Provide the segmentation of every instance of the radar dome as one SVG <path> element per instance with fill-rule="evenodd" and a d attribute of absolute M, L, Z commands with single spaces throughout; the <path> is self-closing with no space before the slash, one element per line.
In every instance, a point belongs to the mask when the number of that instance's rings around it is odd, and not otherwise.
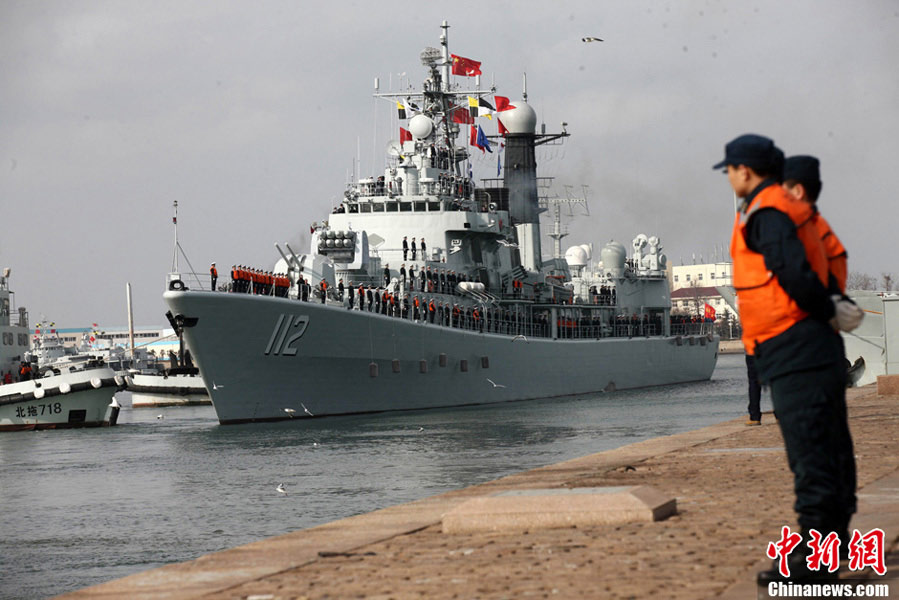
<path fill-rule="evenodd" d="M 574 246 L 569 248 L 568 248 L 565 254 L 565 259 L 569 266 L 574 267 L 582 267 L 586 265 L 588 260 L 587 253 L 582 246 Z"/>
<path fill-rule="evenodd" d="M 510 103 L 516 108 L 497 113 L 497 116 L 509 132 L 515 134 L 533 134 L 536 130 L 537 116 L 534 110 L 524 100 L 520 100 Z"/>
<path fill-rule="evenodd" d="M 617 242 L 611 241 L 602 248 L 601 253 L 601 259 L 606 270 L 622 269 L 624 267 L 626 252 L 624 246 Z"/>
<path fill-rule="evenodd" d="M 417 114 L 409 122 L 409 130 L 416 139 L 425 139 L 433 132 L 433 121 L 428 117 L 422 114 Z"/>

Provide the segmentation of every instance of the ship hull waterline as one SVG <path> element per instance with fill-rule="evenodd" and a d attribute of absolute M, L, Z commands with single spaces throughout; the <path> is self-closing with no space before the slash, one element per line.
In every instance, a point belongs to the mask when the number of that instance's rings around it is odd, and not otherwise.
<path fill-rule="evenodd" d="M 698 336 L 560 340 L 476 332 L 293 299 L 200 291 L 167 291 L 163 297 L 173 312 L 198 321 L 183 331 L 221 424 L 270 421 L 304 417 L 437 408 L 560 397 L 705 380 L 711 378 L 717 359 L 718 337 Z M 377 375 L 373 377 L 371 363 L 377 364 Z"/>

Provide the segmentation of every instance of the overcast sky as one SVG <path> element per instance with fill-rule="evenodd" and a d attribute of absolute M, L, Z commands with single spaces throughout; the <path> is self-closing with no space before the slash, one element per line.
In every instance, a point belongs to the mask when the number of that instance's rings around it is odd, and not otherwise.
<path fill-rule="evenodd" d="M 482 62 L 482 88 L 495 81 L 500 94 L 520 99 L 522 72 L 527 72 L 529 101 L 552 132 L 565 120 L 572 135 L 564 146 L 541 149 L 538 168 L 561 185 L 589 185 L 589 216 L 571 221 L 563 246 L 616 239 L 628 246 L 635 234 L 659 235 L 671 264 L 710 258 L 729 242 L 734 203 L 726 178 L 711 170 L 726 142 L 745 131 L 769 135 L 788 154 L 816 154 L 822 161 L 821 209 L 850 252 L 850 270 L 896 273 L 897 171 L 899 144 L 899 4 L 894 0 L 759 0 L 754 2 L 626 0 L 559 2 L 518 1 L 414 3 L 255 1 L 97 2 L 0 0 L 0 266 L 12 267 L 11 286 L 35 323 L 42 314 L 64 327 L 126 325 L 125 282 L 133 283 L 135 321 L 141 325 L 165 324 L 161 293 L 173 257 L 172 201 L 179 200 L 179 237 L 192 266 L 203 273 L 214 259 L 224 280 L 233 262 L 270 268 L 277 257 L 274 242 L 308 243 L 308 224 L 325 217 L 341 196 L 358 153 L 364 176 L 382 169 L 386 141 L 397 136 L 392 106 L 372 98 L 374 76 L 383 88 L 421 84 L 420 50 L 437 44 L 442 19 L 450 20 L 450 51 Z M 474 162 L 475 177 L 495 176 L 493 157 Z M 587 35 L 604 38 L 604 43 L 582 43 Z"/>

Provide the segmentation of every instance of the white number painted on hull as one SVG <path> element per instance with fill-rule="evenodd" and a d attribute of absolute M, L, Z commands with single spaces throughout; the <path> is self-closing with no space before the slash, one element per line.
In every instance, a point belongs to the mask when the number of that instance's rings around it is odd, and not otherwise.
<path fill-rule="evenodd" d="M 281 314 L 272 332 L 272 334 L 264 352 L 266 356 L 270 355 L 295 356 L 298 350 L 295 345 L 305 332 L 310 318 L 306 315 L 298 316 Z M 289 337 L 288 334 L 292 328 L 300 328 Z"/>

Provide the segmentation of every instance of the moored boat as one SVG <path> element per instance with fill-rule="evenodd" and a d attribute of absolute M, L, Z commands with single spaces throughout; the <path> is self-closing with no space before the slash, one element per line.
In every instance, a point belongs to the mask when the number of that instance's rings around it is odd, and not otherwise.
<path fill-rule="evenodd" d="M 23 306 L 14 310 L 14 296 L 9 287 L 10 270 L 6 268 L 0 278 L 0 332 L 3 341 L 0 350 L 0 431 L 107 426 L 116 424 L 120 407 L 113 397 L 122 382 L 111 369 L 96 359 L 87 355 L 72 354 L 66 351 L 52 327 L 44 326 L 37 329 L 33 341 L 28 324 L 28 313 Z"/>

